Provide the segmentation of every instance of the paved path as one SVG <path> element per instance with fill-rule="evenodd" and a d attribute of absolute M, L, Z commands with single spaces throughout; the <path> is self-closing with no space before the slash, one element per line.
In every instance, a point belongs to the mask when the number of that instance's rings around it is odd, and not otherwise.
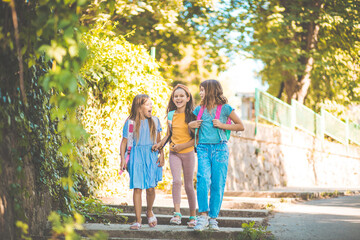
<path fill-rule="evenodd" d="M 316 200 L 301 203 L 284 205 L 281 209 L 278 209 L 273 218 L 269 218 L 269 223 L 268 230 L 272 231 L 276 239 L 281 240 L 309 240 L 307 239 L 316 240 L 360 240 L 360 195 L 354 196 L 346 196 L 335 198 Z"/>

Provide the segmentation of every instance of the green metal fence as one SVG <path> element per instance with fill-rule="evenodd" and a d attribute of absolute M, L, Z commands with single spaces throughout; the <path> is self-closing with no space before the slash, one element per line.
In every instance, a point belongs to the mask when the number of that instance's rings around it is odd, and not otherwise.
<path fill-rule="evenodd" d="M 351 141 L 352 142 L 358 145 L 360 145 L 360 125 L 352 122 L 350 122 L 348 123 L 349 129 L 348 127 L 349 134 L 349 138 Z"/>
<path fill-rule="evenodd" d="M 319 138 L 323 138 L 325 134 L 346 145 L 350 141 L 360 146 L 360 125 L 352 122 L 345 122 L 335 117 L 328 112 L 322 109 L 320 114 L 316 113 L 302 104 L 293 99 L 291 105 L 284 102 L 265 92 L 256 89 L 255 96 L 255 117 L 256 121 L 255 134 L 257 133 L 257 124 L 260 117 L 278 126 L 293 129 L 297 128 Z"/>
<path fill-rule="evenodd" d="M 326 111 L 322 109 L 321 114 L 324 120 L 324 133 L 329 136 L 342 143 L 347 144 L 348 140 L 347 133 L 347 124 L 344 122 L 338 119 Z"/>
<path fill-rule="evenodd" d="M 292 112 L 290 105 L 274 97 L 269 94 L 263 92 L 256 89 L 255 97 L 256 101 L 255 106 L 255 116 L 261 117 L 267 120 L 276 125 L 284 127 L 292 128 L 291 117 Z"/>
<path fill-rule="evenodd" d="M 317 136 L 322 136 L 321 125 L 321 119 L 320 115 L 316 113 L 302 104 L 293 99 L 292 100 L 292 111 L 293 109 L 295 115 L 294 119 L 294 123 L 295 127 L 307 132 L 312 135 Z"/>

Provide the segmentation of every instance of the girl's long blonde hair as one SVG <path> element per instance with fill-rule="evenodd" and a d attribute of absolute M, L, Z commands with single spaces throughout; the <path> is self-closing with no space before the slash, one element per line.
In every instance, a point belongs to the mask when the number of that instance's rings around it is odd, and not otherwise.
<path fill-rule="evenodd" d="M 133 120 L 135 122 L 134 131 L 134 136 L 136 140 L 137 143 L 139 139 L 139 138 L 141 122 L 141 116 L 140 109 L 142 105 L 146 103 L 147 100 L 151 100 L 149 96 L 145 94 L 137 94 L 133 100 L 130 114 L 129 119 Z M 156 141 L 156 129 L 155 124 L 151 116 L 149 119 L 148 117 L 148 122 L 150 131 L 150 135 L 153 142 L 155 143 Z"/>
<path fill-rule="evenodd" d="M 211 79 L 210 80 L 206 80 L 200 83 L 200 87 L 203 87 L 205 91 L 205 96 L 201 101 L 200 105 L 205 106 L 208 110 L 209 111 L 215 107 L 215 105 L 222 105 L 227 103 L 228 102 L 227 98 L 223 95 L 223 90 L 221 85 L 219 81 Z"/>

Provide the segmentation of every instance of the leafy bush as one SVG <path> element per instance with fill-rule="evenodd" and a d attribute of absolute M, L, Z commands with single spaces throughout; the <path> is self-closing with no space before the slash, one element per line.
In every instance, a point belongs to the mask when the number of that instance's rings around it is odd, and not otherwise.
<path fill-rule="evenodd" d="M 74 215 L 72 216 L 62 216 L 59 214 L 55 212 L 51 212 L 51 213 L 48 218 L 48 219 L 52 226 L 51 235 L 52 239 L 61 239 L 65 238 L 65 240 L 71 240 L 84 239 L 75 231 L 78 230 L 82 230 L 84 229 L 82 225 L 84 222 L 84 217 L 82 216 L 78 213 L 74 213 Z M 94 240 L 101 240 L 108 239 L 108 235 L 105 233 L 101 232 L 97 232 L 92 236 L 88 236 L 89 239 Z"/>
<path fill-rule="evenodd" d="M 243 232 L 241 232 L 238 239 L 241 240 L 258 240 L 269 239 L 273 239 L 271 232 L 266 230 L 267 229 L 266 225 L 264 228 L 264 226 L 254 227 L 255 223 L 256 222 L 251 222 L 249 223 L 244 223 L 242 224 Z"/>
<path fill-rule="evenodd" d="M 75 206 L 78 212 L 88 220 L 91 221 L 108 223 L 107 219 L 102 216 L 106 214 L 111 214 L 118 220 L 127 221 L 127 217 L 119 215 L 123 212 L 122 209 L 111 207 L 105 205 L 98 199 L 90 197 L 91 198 L 84 197 L 80 197 L 77 202 L 76 200 Z"/>
<path fill-rule="evenodd" d="M 83 36 L 83 40 L 88 48 L 89 52 L 89 58 L 82 68 L 81 73 L 86 82 L 88 93 L 87 106 L 81 110 L 81 119 L 85 129 L 90 136 L 86 147 L 79 147 L 82 156 L 81 160 L 90 178 L 88 183 L 89 189 L 99 196 L 106 196 L 115 194 L 122 195 L 127 194 L 128 188 L 128 174 L 118 175 L 120 159 L 119 154 L 119 147 L 122 135 L 122 128 L 128 115 L 132 100 L 137 94 L 145 93 L 149 95 L 154 102 L 153 115 L 158 116 L 164 128 L 165 124 L 165 109 L 170 91 L 167 83 L 159 71 L 159 66 L 144 47 L 131 44 L 125 40 L 125 36 L 117 36 L 113 34 L 112 29 L 105 28 L 100 24 L 93 27 L 88 33 Z"/>

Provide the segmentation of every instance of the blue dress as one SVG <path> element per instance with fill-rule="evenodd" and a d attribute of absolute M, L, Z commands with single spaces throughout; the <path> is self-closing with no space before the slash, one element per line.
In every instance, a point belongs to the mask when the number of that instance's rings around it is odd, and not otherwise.
<path fill-rule="evenodd" d="M 150 131 L 148 123 L 148 119 L 143 119 L 145 120 L 141 120 L 140 132 L 138 142 L 135 138 L 135 132 L 134 135 L 133 146 L 130 155 L 129 161 L 127 167 L 129 173 L 130 179 L 130 189 L 138 188 L 141 189 L 146 189 L 156 187 L 158 182 L 162 180 L 162 167 L 159 167 L 156 163 L 158 159 L 159 155 L 158 151 L 152 153 L 151 148 L 154 144 L 151 139 L 150 135 Z M 127 120 L 123 128 L 123 137 L 128 139 L 128 132 L 129 120 Z M 156 128 L 157 133 L 162 131 L 159 119 L 157 117 L 153 117 L 153 121 L 157 121 L 156 125 L 157 129 Z"/>

